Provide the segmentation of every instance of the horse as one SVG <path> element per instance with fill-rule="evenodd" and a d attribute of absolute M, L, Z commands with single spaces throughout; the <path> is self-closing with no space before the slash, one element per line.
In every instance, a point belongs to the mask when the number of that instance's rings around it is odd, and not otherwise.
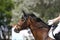
<path fill-rule="evenodd" d="M 28 25 L 26 27 L 27 29 L 27 27 L 30 28 L 33 35 L 35 39 L 36 40 L 55 40 L 51 38 L 48 36 L 48 33 L 50 29 L 49 25 L 48 25 L 43 21 L 39 18 L 34 15 L 33 13 L 29 14 L 26 14 L 23 10 L 24 15 L 23 16 L 24 21 L 25 19 L 25 23 L 24 24 Z M 23 27 L 24 29 L 24 26 L 20 26 Z"/>

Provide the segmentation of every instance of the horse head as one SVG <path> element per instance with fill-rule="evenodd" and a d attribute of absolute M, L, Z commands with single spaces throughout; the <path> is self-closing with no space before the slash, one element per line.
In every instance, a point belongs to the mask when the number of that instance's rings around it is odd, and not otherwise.
<path fill-rule="evenodd" d="M 28 14 L 23 11 L 23 15 L 24 13 L 23 18 L 24 19 L 27 26 L 25 27 L 30 27 L 31 24 L 35 24 L 36 20 L 37 22 L 37 17 L 32 13 L 30 13 Z"/>
<path fill-rule="evenodd" d="M 23 14 L 21 18 L 18 22 L 16 26 L 15 27 L 14 31 L 18 33 L 20 32 L 20 30 L 26 29 L 26 25 L 27 27 L 26 22 L 27 16 L 25 12 L 25 11 L 22 10 Z"/>

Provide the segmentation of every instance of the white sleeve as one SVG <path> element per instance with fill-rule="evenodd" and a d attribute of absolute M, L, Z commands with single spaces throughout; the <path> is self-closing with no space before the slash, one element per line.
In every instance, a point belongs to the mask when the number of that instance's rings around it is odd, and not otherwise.
<path fill-rule="evenodd" d="M 53 20 L 48 20 L 48 25 L 52 25 L 53 24 Z"/>

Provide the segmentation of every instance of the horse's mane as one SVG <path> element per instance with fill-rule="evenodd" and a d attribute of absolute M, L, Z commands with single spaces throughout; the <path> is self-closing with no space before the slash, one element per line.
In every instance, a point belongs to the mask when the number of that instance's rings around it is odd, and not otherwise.
<path fill-rule="evenodd" d="M 44 21 L 39 18 L 36 18 L 37 23 L 38 22 L 41 22 L 47 25 Z"/>
<path fill-rule="evenodd" d="M 27 15 L 30 16 L 34 19 L 36 19 L 37 22 L 41 22 L 47 25 L 42 19 L 36 16 L 32 13 Z"/>
<path fill-rule="evenodd" d="M 28 14 L 28 16 L 31 16 L 34 20 L 35 18 L 36 22 L 41 22 L 48 26 L 49 28 L 49 25 L 48 25 L 40 18 L 36 16 L 32 13 L 33 14 Z"/>

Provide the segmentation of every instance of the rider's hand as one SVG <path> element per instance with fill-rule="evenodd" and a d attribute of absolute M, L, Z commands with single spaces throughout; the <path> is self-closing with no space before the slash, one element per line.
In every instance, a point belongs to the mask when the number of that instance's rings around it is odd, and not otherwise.
<path fill-rule="evenodd" d="M 53 20 L 48 20 L 48 25 L 52 25 L 54 22 Z"/>

